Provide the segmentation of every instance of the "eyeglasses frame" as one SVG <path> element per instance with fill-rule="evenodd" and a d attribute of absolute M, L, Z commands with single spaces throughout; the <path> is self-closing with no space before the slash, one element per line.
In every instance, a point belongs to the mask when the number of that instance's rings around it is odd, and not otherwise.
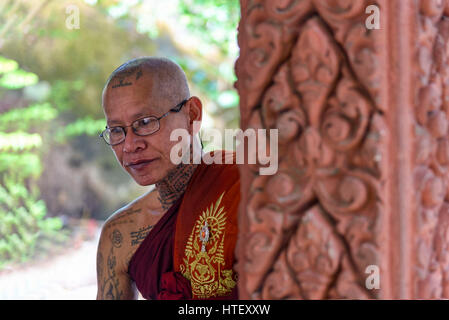
<path fill-rule="evenodd" d="M 179 113 L 182 108 L 190 99 L 190 98 L 187 99 L 185 99 L 174 107 L 168 110 L 166 113 L 159 117 L 153 116 L 148 116 L 142 117 L 133 121 L 131 125 L 125 126 L 116 126 L 110 127 L 106 126 L 104 131 L 100 133 L 99 137 L 104 139 L 105 143 L 111 146 L 115 146 L 121 144 L 126 139 L 127 131 L 125 128 L 132 127 L 133 133 L 139 136 L 148 136 L 153 134 L 159 131 L 160 127 L 160 120 L 165 117 L 172 112 Z M 152 118 L 157 120 L 158 122 L 158 129 L 155 131 L 149 134 L 138 134 L 133 126 L 134 123 L 141 120 L 147 118 Z M 114 128 L 118 128 L 118 127 L 122 128 L 124 134 L 125 139 L 124 139 L 118 143 L 112 144 L 108 143 L 105 138 L 104 136 L 104 132 L 109 129 Z"/>

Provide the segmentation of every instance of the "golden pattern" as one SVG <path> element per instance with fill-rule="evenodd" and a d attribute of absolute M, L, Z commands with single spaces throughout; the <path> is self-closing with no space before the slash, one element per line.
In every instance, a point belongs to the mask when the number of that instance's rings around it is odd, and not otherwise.
<path fill-rule="evenodd" d="M 226 212 L 220 204 L 225 192 L 223 192 L 216 202 L 211 204 L 198 218 L 188 239 L 185 250 L 185 256 L 179 270 L 185 277 L 191 281 L 192 291 L 193 297 L 203 299 L 218 296 L 228 295 L 236 285 L 233 275 L 233 269 L 223 270 L 225 264 L 224 253 L 224 249 L 226 218 Z"/>

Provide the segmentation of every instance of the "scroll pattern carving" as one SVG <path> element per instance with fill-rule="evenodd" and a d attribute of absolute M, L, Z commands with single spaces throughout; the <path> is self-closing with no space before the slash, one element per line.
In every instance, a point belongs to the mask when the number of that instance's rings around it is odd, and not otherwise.
<path fill-rule="evenodd" d="M 448 254 L 449 244 L 449 178 L 448 174 L 449 156 L 448 150 L 449 142 L 448 137 L 449 95 L 449 21 L 442 16 L 449 13 L 449 1 L 425 1 L 421 0 L 419 10 L 416 27 L 419 41 L 416 46 L 414 53 L 416 60 L 415 66 L 417 83 L 415 102 L 415 131 L 416 139 L 414 165 L 414 179 L 416 194 L 416 217 L 416 255 L 415 259 L 416 273 L 414 284 L 414 295 L 419 298 L 449 298 L 449 258 Z"/>
<path fill-rule="evenodd" d="M 366 291 L 364 270 L 369 265 L 379 265 L 379 247 L 382 240 L 378 235 L 383 222 L 382 209 L 384 203 L 382 162 L 387 158 L 383 146 L 388 135 L 383 114 L 382 101 L 378 100 L 379 72 L 377 68 L 381 62 L 378 55 L 375 36 L 364 27 L 364 9 L 374 1 L 349 0 L 345 1 L 327 0 L 242 1 L 242 17 L 239 34 L 241 54 L 236 64 L 237 86 L 241 99 L 241 128 L 279 128 L 279 171 L 273 176 L 260 176 L 256 174 L 257 164 L 242 175 L 243 185 L 248 187 L 246 202 L 242 208 L 246 217 L 241 229 L 238 250 L 241 260 L 236 269 L 244 275 L 242 280 L 245 298 L 282 299 L 366 298 L 378 297 L 378 292 Z"/>

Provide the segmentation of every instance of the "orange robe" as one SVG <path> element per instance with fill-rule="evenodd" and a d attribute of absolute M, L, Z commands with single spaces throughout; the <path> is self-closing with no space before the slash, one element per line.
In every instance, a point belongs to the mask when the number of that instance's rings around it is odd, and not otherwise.
<path fill-rule="evenodd" d="M 238 232 L 237 215 L 240 198 L 240 184 L 238 167 L 234 164 L 215 164 L 206 165 L 202 163 L 196 170 L 187 188 L 182 202 L 180 206 L 175 229 L 174 256 L 174 272 L 181 272 L 184 277 L 190 280 L 193 298 L 205 299 L 223 296 L 231 296 L 236 299 L 236 275 L 233 269 L 235 248 Z M 225 163 L 225 157 L 231 156 L 235 162 L 235 153 L 223 153 L 222 158 Z"/>
<path fill-rule="evenodd" d="M 235 153 L 230 152 L 214 151 L 221 153 L 223 164 L 212 164 L 208 165 L 203 162 L 198 166 L 191 178 L 184 194 L 169 210 L 155 226 L 137 250 L 130 262 L 129 273 L 144 298 L 154 299 L 237 299 L 236 273 L 233 269 L 234 263 L 234 254 L 238 231 L 237 226 L 237 215 L 240 198 L 240 184 L 238 167 L 235 163 Z M 228 157 L 232 158 L 234 164 L 224 164 Z"/>

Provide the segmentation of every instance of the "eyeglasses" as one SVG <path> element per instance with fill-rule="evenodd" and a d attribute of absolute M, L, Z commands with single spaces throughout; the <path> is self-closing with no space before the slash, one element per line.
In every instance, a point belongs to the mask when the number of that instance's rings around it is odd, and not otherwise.
<path fill-rule="evenodd" d="M 189 99 L 185 99 L 180 103 L 161 116 L 160 117 L 150 116 L 138 119 L 134 121 L 131 125 L 127 126 L 122 126 L 108 127 L 99 135 L 108 145 L 113 146 L 117 145 L 121 143 L 125 140 L 127 134 L 125 128 L 131 127 L 134 133 L 139 136 L 147 136 L 152 134 L 156 132 L 160 129 L 160 124 L 159 120 L 165 117 L 171 112 L 179 112 L 184 105 Z"/>

